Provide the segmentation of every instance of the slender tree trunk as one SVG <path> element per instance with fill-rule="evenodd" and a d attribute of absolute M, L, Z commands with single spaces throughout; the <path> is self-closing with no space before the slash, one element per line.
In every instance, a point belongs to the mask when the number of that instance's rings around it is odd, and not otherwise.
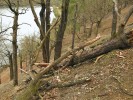
<path fill-rule="evenodd" d="M 18 74 L 17 59 L 17 47 L 18 49 L 17 42 L 17 37 L 18 23 L 19 9 L 19 0 L 16 0 L 16 2 L 15 7 L 11 7 L 13 6 L 10 0 L 6 0 L 8 1 L 6 2 L 9 8 L 12 12 L 14 15 L 14 19 L 12 29 L 13 31 L 12 36 L 12 40 L 13 54 L 13 62 L 12 60 L 13 64 L 13 84 L 14 86 L 18 85 Z"/>
<path fill-rule="evenodd" d="M 115 5 L 113 5 L 113 14 L 112 25 L 111 38 L 112 39 L 116 37 L 116 33 L 117 25 L 117 14 L 115 10 Z"/>
<path fill-rule="evenodd" d="M 71 0 L 63 0 L 62 3 L 62 8 L 61 21 L 58 32 L 57 33 L 56 39 L 55 50 L 54 60 L 58 59 L 61 55 L 62 43 L 64 35 L 65 29 L 66 29 L 67 21 L 68 12 L 69 2 Z"/>
<path fill-rule="evenodd" d="M 91 22 L 90 29 L 88 34 L 88 38 L 91 37 L 93 26 L 93 22 Z"/>
<path fill-rule="evenodd" d="M 10 52 L 8 55 L 9 59 L 10 71 L 10 80 L 13 80 L 13 60 L 12 62 L 13 58 L 12 60 L 12 54 Z"/>
<path fill-rule="evenodd" d="M 76 2 L 75 9 L 75 10 L 73 22 L 73 26 L 72 39 L 72 49 L 74 49 L 75 43 L 75 39 L 76 27 L 77 18 L 77 14 L 78 6 Z M 73 58 L 72 61 L 73 63 Z M 74 56 L 74 55 L 73 54 L 73 56 Z"/>
<path fill-rule="evenodd" d="M 121 17 L 119 27 L 118 25 L 118 30 L 117 34 L 118 38 L 121 34 L 124 34 L 124 29 L 127 23 L 133 12 L 133 6 L 132 6 L 124 17 Z"/>
<path fill-rule="evenodd" d="M 83 16 L 83 31 L 85 38 L 87 36 L 86 29 L 86 19 L 84 15 Z"/>
<path fill-rule="evenodd" d="M 13 62 L 14 74 L 14 78 L 13 82 L 14 86 L 18 85 L 18 73 L 17 60 L 17 47 L 18 49 L 17 42 L 17 36 L 18 22 L 18 14 L 15 14 L 14 19 L 13 32 L 13 40 L 12 44 L 13 46 Z"/>
<path fill-rule="evenodd" d="M 1 83 L 1 73 L 0 75 L 0 85 Z"/>
<path fill-rule="evenodd" d="M 23 68 L 22 65 L 23 63 L 22 58 L 22 54 L 20 53 L 19 57 L 20 55 L 20 69 L 24 69 Z M 21 71 L 22 74 L 22 70 Z"/>
<path fill-rule="evenodd" d="M 97 21 L 96 26 L 96 35 L 95 33 L 96 37 L 99 33 L 99 30 L 101 22 L 101 20 L 99 21 Z"/>
<path fill-rule="evenodd" d="M 43 34 L 41 34 L 40 39 L 42 40 L 44 38 L 45 34 L 50 28 L 50 0 L 46 0 L 46 6 L 44 0 L 41 0 L 41 4 L 42 8 L 40 12 L 40 14 L 41 26 L 43 30 Z M 43 59 L 44 62 L 49 62 L 50 56 L 49 49 L 50 35 L 50 31 L 48 35 L 46 38 L 46 42 L 44 44 L 42 49 Z M 45 11 L 46 9 L 46 13 L 45 15 Z M 46 21 L 45 19 L 46 17 Z"/>
<path fill-rule="evenodd" d="M 47 32 L 50 28 L 50 0 L 46 0 L 46 30 Z M 49 49 L 50 37 L 50 32 L 49 32 L 47 37 L 46 40 L 46 44 L 45 42 L 46 48 L 46 53 L 47 61 L 46 62 L 48 63 L 50 59 L 50 53 Z"/>
<path fill-rule="evenodd" d="M 75 36 L 76 30 L 77 17 L 77 15 L 78 5 L 76 3 L 75 8 L 75 10 L 73 22 L 73 26 L 72 39 L 72 49 L 74 49 Z"/>
<path fill-rule="evenodd" d="M 41 25 L 43 33 L 41 33 L 41 32 L 40 30 L 41 35 L 40 33 L 40 40 L 42 41 L 45 35 L 45 27 L 46 29 L 45 24 L 45 8 L 46 8 L 44 0 L 41 0 L 41 8 L 42 6 L 40 13 L 40 17 Z M 46 62 L 47 62 L 46 48 L 46 47 L 45 43 L 42 48 L 43 61 Z"/>
<path fill-rule="evenodd" d="M 26 71 L 28 71 L 28 55 L 26 55 L 25 63 L 26 65 Z"/>

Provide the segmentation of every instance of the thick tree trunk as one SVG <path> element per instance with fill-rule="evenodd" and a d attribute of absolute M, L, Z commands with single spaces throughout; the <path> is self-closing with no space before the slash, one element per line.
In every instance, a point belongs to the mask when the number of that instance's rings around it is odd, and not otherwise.
<path fill-rule="evenodd" d="M 58 32 L 57 33 L 56 42 L 55 47 L 55 51 L 54 60 L 58 59 L 61 55 L 62 43 L 64 35 L 65 29 L 66 29 L 67 19 L 68 13 L 69 1 L 71 0 L 63 0 L 62 3 L 62 10 L 61 21 Z"/>

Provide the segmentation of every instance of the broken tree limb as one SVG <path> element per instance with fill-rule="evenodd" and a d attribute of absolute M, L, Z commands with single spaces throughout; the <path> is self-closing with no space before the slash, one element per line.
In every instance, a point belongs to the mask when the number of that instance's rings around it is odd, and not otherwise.
<path fill-rule="evenodd" d="M 28 75 L 29 75 L 29 73 L 23 69 L 19 68 L 19 70 Z"/>
<path fill-rule="evenodd" d="M 79 79 L 76 80 L 72 80 L 67 82 L 60 82 L 56 84 L 49 84 L 49 86 L 47 88 L 45 85 L 45 91 L 52 90 L 50 89 L 57 88 L 61 88 L 70 87 L 76 85 L 83 84 L 87 82 L 91 82 L 91 79 L 87 77 Z"/>
<path fill-rule="evenodd" d="M 48 63 L 34 63 L 34 65 L 41 67 L 46 67 L 50 64 Z"/>

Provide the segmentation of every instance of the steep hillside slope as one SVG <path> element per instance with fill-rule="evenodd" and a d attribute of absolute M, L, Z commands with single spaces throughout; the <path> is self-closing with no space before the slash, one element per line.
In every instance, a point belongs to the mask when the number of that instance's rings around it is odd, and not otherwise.
<path fill-rule="evenodd" d="M 62 70 L 55 74 L 55 76 L 59 77 L 61 81 L 65 82 L 65 81 L 78 79 L 83 77 L 87 77 L 91 79 L 92 80 L 88 82 L 83 84 L 70 87 L 66 88 L 62 88 L 58 89 L 58 88 L 53 89 L 50 91 L 46 92 L 42 92 L 41 95 L 43 96 L 44 100 L 133 100 L 133 85 L 132 87 L 133 81 L 133 76 L 132 78 L 133 72 L 133 49 L 129 49 L 127 50 L 121 51 L 119 50 L 113 51 L 107 54 L 102 56 L 97 59 L 98 60 L 94 59 L 92 61 L 88 61 L 76 66 L 74 67 L 76 68 L 69 68 Z M 12 100 L 19 90 L 25 86 L 22 81 L 24 77 L 26 76 L 24 75 L 26 74 L 19 74 L 21 84 L 17 87 L 13 88 L 12 83 L 9 79 L 9 69 L 5 69 L 1 74 L 1 77 L 2 83 L 0 86 L 0 91 L 1 97 L 0 95 L 0 100 Z M 111 15 L 106 17 L 108 18 L 103 20 L 102 25 L 100 32 L 101 36 L 105 37 L 109 37 L 110 36 L 111 28 Z M 64 44 L 65 46 L 63 51 L 66 51 L 71 44 L 70 35 L 66 34 L 66 36 L 64 39 Z M 128 24 L 132 24 L 133 22 L 133 15 L 129 20 Z M 123 14 L 127 12 L 129 8 L 127 8 L 123 10 Z M 126 29 L 128 29 L 132 28 L 131 26 Z M 77 41 L 76 39 L 77 44 L 79 43 L 78 39 Z M 53 80 L 56 77 L 52 76 Z M 25 76 L 21 77 L 22 75 Z M 82 36 L 81 33 L 80 36 Z"/>

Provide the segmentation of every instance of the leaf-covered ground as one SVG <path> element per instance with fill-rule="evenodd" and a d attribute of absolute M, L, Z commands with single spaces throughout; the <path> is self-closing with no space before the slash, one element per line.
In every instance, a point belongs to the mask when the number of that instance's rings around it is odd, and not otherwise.
<path fill-rule="evenodd" d="M 74 67 L 76 68 L 68 68 L 55 73 L 55 74 L 56 75 L 51 78 L 51 82 L 56 83 L 57 81 L 57 77 L 62 82 L 79 79 L 82 78 L 87 77 L 91 79 L 92 80 L 86 83 L 65 88 L 59 88 L 61 89 L 56 88 L 47 92 L 43 92 L 39 95 L 42 95 L 43 99 L 44 100 L 133 100 L 133 49 L 124 50 L 124 51 L 116 50 L 111 52 L 107 54 L 97 58 L 100 58 L 98 59 L 93 59 L 92 61 L 88 61 L 76 66 Z M 13 100 L 13 99 L 17 93 L 21 91 L 21 89 L 25 86 L 23 83 L 23 79 L 25 79 L 25 74 L 20 74 L 19 72 L 19 86 L 14 88 L 12 85 L 12 82 L 9 82 L 9 69 L 5 69 L 1 74 L 2 82 L 3 84 L 0 85 L 0 100 Z M 111 25 L 111 18 L 112 17 L 108 16 L 107 17 L 102 24 L 102 26 L 100 30 L 100 34 L 105 36 L 109 36 L 107 35 L 110 34 L 111 28 L 109 28 Z M 65 47 L 63 51 L 65 52 L 68 48 L 70 46 L 71 40 L 70 35 L 72 34 L 66 34 L 65 38 L 64 39 L 64 43 Z M 128 22 L 129 24 L 133 22 L 133 16 Z M 79 40 L 77 38 L 76 43 L 77 45 Z M 126 12 L 128 8 L 123 11 Z M 80 36 L 84 34 L 78 34 Z"/>
<path fill-rule="evenodd" d="M 44 93 L 44 100 L 133 100 L 133 56 L 133 49 L 128 49 L 130 50 L 118 51 L 114 51 L 106 55 L 101 56 L 97 62 L 93 62 L 96 60 L 89 62 L 85 62 L 84 64 L 77 66 L 75 67 L 77 68 L 71 68 L 62 72 L 58 73 L 59 78 L 64 82 L 70 80 L 75 80 L 79 78 L 86 77 L 92 78 L 91 79 L 91 81 L 87 83 L 79 85 L 74 86 L 67 88 L 58 89 L 54 89 L 46 93 Z"/>

